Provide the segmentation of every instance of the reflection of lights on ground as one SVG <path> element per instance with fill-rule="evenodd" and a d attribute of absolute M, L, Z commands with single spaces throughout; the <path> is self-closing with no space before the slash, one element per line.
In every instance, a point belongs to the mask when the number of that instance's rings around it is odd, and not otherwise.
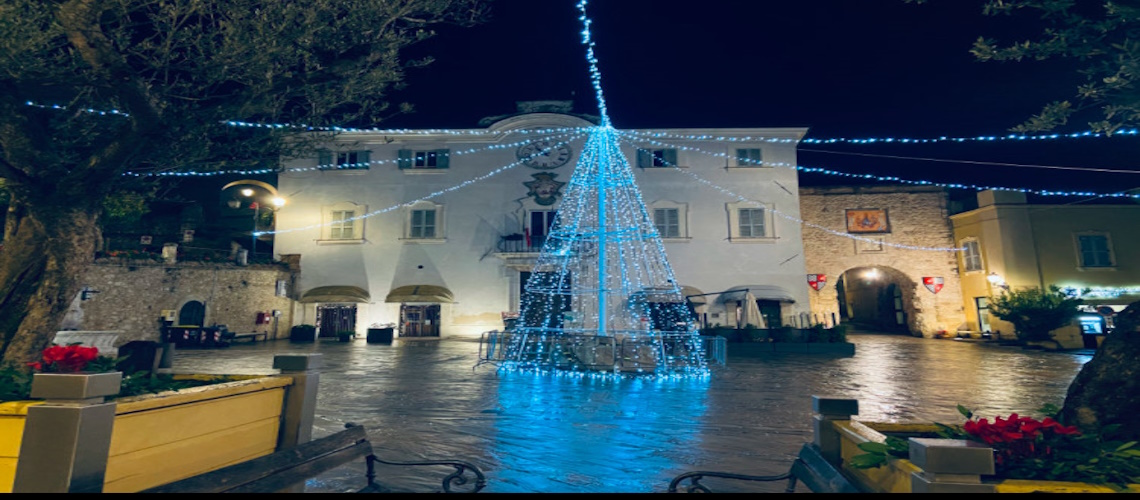
<path fill-rule="evenodd" d="M 425 342 L 395 340 L 393 344 L 264 342 L 235 344 L 225 349 L 186 349 L 175 352 L 174 371 L 196 373 L 271 374 L 274 354 L 320 353 L 323 359 L 314 437 L 330 435 L 351 421 L 366 427 L 380 458 L 399 460 L 450 458 L 472 462 L 486 472 L 489 486 L 481 493 L 663 493 L 674 476 L 696 469 L 763 475 L 785 473 L 805 442 L 811 441 L 811 394 L 859 400 L 858 421 L 961 423 L 958 403 L 985 417 L 1032 414 L 1045 403 L 1062 404 L 1069 383 L 1091 356 L 882 334 L 856 334 L 848 338 L 858 346 L 854 358 L 783 354 L 756 359 L 734 354 L 707 379 L 657 380 L 646 378 L 611 380 L 501 372 L 488 368 L 472 370 L 471 361 L 479 355 L 478 343 L 455 339 Z M 452 470 L 379 465 L 380 482 L 398 491 L 439 491 L 441 478 Z M 307 492 L 338 492 L 360 487 L 360 470 L 344 466 L 308 483 Z M 785 483 L 707 482 L 714 491 L 780 493 Z"/>
<path fill-rule="evenodd" d="M 646 379 L 658 381 L 693 379 L 708 379 L 711 374 L 710 368 L 704 367 L 686 367 L 679 370 L 660 373 L 640 369 L 625 373 L 554 368 L 546 366 L 537 366 L 527 363 L 507 361 L 499 364 L 498 368 L 501 372 L 534 374 L 540 376 L 552 376 L 559 378 L 601 380 L 631 380 Z"/>
<path fill-rule="evenodd" d="M 495 436 L 489 455 L 500 459 L 494 467 L 497 491 L 509 493 L 545 492 L 642 493 L 659 491 L 668 483 L 653 476 L 675 474 L 687 468 L 694 449 L 699 449 L 701 424 L 707 416 L 709 382 L 700 380 L 660 380 L 634 378 L 615 383 L 592 378 L 544 377 L 499 373 L 496 414 L 493 421 Z"/>

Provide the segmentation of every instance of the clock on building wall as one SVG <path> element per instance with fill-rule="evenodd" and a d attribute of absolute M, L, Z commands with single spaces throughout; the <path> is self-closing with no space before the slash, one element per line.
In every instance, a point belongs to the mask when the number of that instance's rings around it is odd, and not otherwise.
<path fill-rule="evenodd" d="M 516 155 L 528 166 L 538 169 L 551 169 L 559 167 L 569 162 L 572 152 L 568 145 L 550 140 L 536 140 L 519 147 Z"/>

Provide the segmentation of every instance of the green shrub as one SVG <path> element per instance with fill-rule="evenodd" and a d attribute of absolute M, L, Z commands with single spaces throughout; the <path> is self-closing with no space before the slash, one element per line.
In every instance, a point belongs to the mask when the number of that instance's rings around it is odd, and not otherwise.
<path fill-rule="evenodd" d="M 1076 307 L 1084 302 L 1080 299 L 1071 297 L 1055 285 L 1049 285 L 1047 289 L 1035 288 L 1006 291 L 990 298 L 989 310 L 994 316 L 1013 324 L 1020 340 L 1029 341 L 1051 340 L 1051 331 L 1066 325 L 1080 313 Z"/>
<path fill-rule="evenodd" d="M 832 342 L 839 343 L 847 343 L 847 332 L 848 328 L 846 324 L 841 324 L 833 327 L 829 330 L 832 334 Z"/>
<path fill-rule="evenodd" d="M 787 326 L 783 326 L 769 330 L 772 342 L 782 342 L 787 343 L 800 341 L 800 335 L 797 335 L 794 328 Z"/>
<path fill-rule="evenodd" d="M 32 374 L 30 369 L 24 368 L 17 368 L 13 365 L 4 365 L 0 367 L 0 402 L 7 401 L 16 401 L 28 399 L 31 388 Z"/>
<path fill-rule="evenodd" d="M 770 338 L 769 331 L 766 329 L 754 329 L 748 330 L 746 332 L 749 338 L 748 339 L 749 342 L 768 342 Z"/>
<path fill-rule="evenodd" d="M 315 341 L 316 329 L 314 325 L 303 324 L 301 325 L 297 325 L 291 328 L 290 333 L 290 340 L 293 342 L 310 342 Z"/>
<path fill-rule="evenodd" d="M 806 330 L 809 342 L 830 343 L 842 343 L 846 342 L 846 337 L 847 325 L 838 325 L 832 328 L 827 328 L 822 324 L 817 324 Z"/>

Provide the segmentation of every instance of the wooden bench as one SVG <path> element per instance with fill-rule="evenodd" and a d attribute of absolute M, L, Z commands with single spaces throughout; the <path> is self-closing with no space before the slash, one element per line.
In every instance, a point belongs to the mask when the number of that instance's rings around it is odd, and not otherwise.
<path fill-rule="evenodd" d="M 234 333 L 231 340 L 239 340 L 248 339 L 255 343 L 259 341 L 267 341 L 268 333 L 266 332 L 250 332 L 246 333 Z"/>
<path fill-rule="evenodd" d="M 821 455 L 818 447 L 813 443 L 805 443 L 799 455 L 787 473 L 769 476 L 760 476 L 708 471 L 699 471 L 689 472 L 676 476 L 669 485 L 668 492 L 675 493 L 682 482 L 690 481 L 685 492 L 692 493 L 699 492 L 708 493 L 712 491 L 699 481 L 705 477 L 760 482 L 765 482 L 786 480 L 787 484 L 784 493 L 794 493 L 797 481 L 802 483 L 813 493 L 861 493 L 856 487 Z"/>
<path fill-rule="evenodd" d="M 457 470 L 443 479 L 443 492 L 450 493 L 453 485 L 464 485 L 469 481 L 465 474 L 470 471 L 474 476 L 473 493 L 485 488 L 485 477 L 479 469 L 471 464 L 459 461 L 389 462 L 378 459 L 374 454 L 363 427 L 359 426 L 347 426 L 346 430 L 292 448 L 143 491 L 143 493 L 266 493 L 279 492 L 303 483 L 308 479 L 357 459 L 364 459 L 366 466 L 366 486 L 357 492 L 368 492 L 383 493 L 391 491 L 375 482 L 375 464 L 419 466 L 452 466 Z"/>

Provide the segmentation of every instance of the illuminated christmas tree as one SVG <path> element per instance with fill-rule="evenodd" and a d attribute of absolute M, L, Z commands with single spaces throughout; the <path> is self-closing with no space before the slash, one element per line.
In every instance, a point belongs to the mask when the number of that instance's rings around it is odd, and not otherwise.
<path fill-rule="evenodd" d="M 691 309 L 676 282 L 659 235 L 636 186 L 630 164 L 619 149 L 617 132 L 608 126 L 593 129 L 571 179 L 566 194 L 525 289 L 518 323 L 504 339 L 500 369 L 664 376 L 708 375 L 707 363 Z"/>

